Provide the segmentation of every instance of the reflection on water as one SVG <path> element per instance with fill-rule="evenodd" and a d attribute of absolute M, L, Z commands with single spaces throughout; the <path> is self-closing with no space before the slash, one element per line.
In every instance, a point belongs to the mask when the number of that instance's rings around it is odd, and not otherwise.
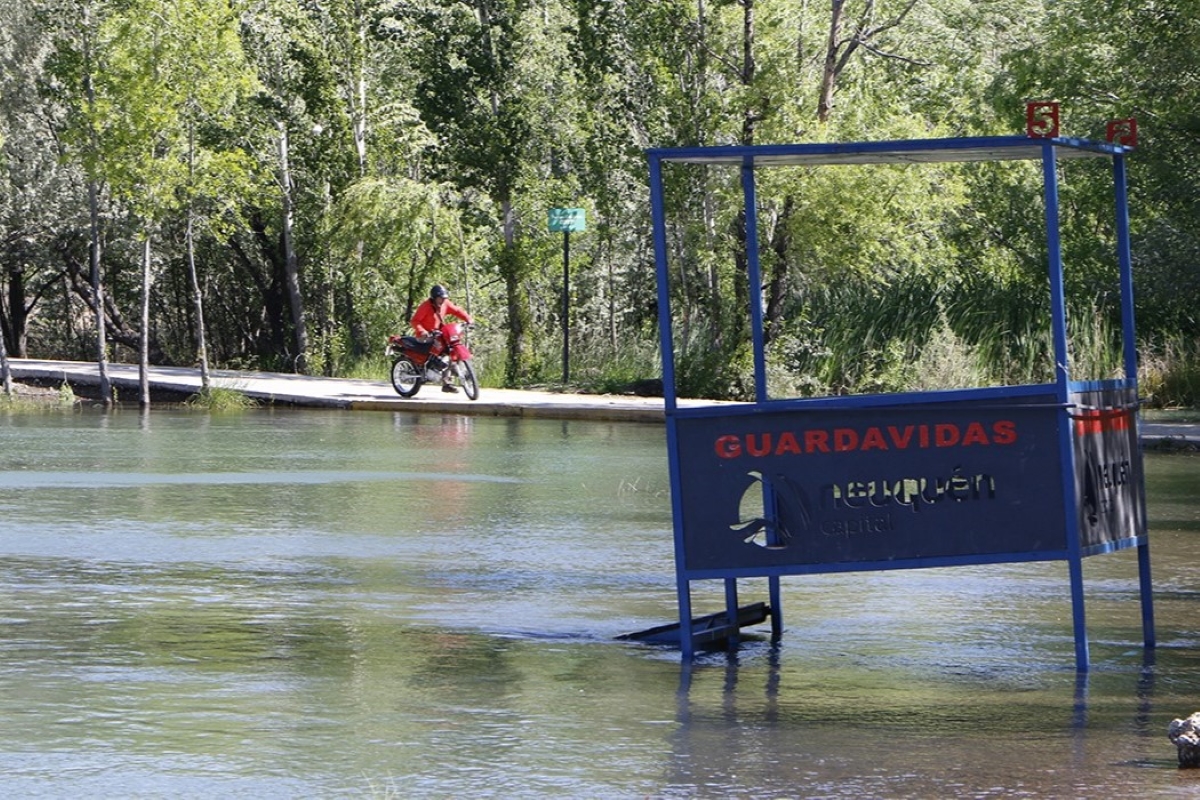
<path fill-rule="evenodd" d="M 819 797 L 1191 797 L 1200 781 L 1177 769 L 1166 725 L 1200 708 L 1200 634 L 1195 623 L 1200 577 L 1200 457 L 1150 455 L 1147 472 L 1159 649 L 1142 653 L 1135 555 L 1122 552 L 1085 561 L 1092 672 L 1076 677 L 1066 567 L 1052 562 L 784 579 L 784 640 L 772 647 L 764 630 L 734 654 L 711 653 L 683 666 L 676 651 L 614 641 L 615 635 L 671 620 L 675 598 L 663 431 L 659 426 L 335 412 L 261 411 L 224 415 L 158 411 L 0 417 L 0 722 L 7 734 L 0 756 L 8 796 Z M 721 607 L 721 586 L 698 584 L 697 613 Z M 766 588 L 746 581 L 746 601 Z"/>

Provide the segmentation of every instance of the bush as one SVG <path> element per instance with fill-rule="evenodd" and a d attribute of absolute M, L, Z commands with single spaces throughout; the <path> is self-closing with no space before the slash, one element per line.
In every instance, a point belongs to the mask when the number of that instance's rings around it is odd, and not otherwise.
<path fill-rule="evenodd" d="M 1152 408 L 1200 408 L 1200 344 L 1182 339 L 1174 339 L 1159 345 L 1148 345 L 1143 350 L 1139 367 L 1139 385 L 1144 404 Z"/>
<path fill-rule="evenodd" d="M 188 399 L 185 404 L 190 408 L 214 412 L 239 410 L 256 406 L 256 401 L 237 389 L 210 385 L 210 386 Z"/>

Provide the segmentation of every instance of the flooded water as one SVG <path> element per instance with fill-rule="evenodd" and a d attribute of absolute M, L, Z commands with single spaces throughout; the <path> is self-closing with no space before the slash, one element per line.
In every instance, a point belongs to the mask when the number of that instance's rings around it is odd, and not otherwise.
<path fill-rule="evenodd" d="M 1142 652 L 1135 554 L 1100 555 L 1085 562 L 1092 672 L 1076 677 L 1066 567 L 1053 563 L 788 578 L 782 582 L 785 634 L 777 647 L 759 635 L 732 656 L 717 652 L 682 665 L 677 651 L 613 640 L 616 635 L 673 620 L 676 610 L 664 432 L 653 425 L 420 416 L 376 412 L 258 411 L 221 415 L 163 410 L 10 415 L 0 422 L 0 779 L 5 797 L 490 797 L 687 798 L 1197 797 L 1200 771 L 1180 771 L 1165 731 L 1171 719 L 1200 710 L 1200 456 L 1150 454 L 1147 468 L 1159 648 Z M 695 587 L 696 613 L 719 609 L 724 594 L 717 583 Z M 742 601 L 765 599 L 765 585 L 743 580 Z"/>

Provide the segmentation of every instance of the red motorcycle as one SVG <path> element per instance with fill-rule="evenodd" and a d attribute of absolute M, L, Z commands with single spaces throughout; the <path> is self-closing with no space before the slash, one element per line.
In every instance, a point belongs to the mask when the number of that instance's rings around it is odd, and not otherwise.
<path fill-rule="evenodd" d="M 428 339 L 421 339 L 411 335 L 389 336 L 386 353 L 392 359 L 391 374 L 392 385 L 400 396 L 407 398 L 414 396 L 426 382 L 461 386 L 469 400 L 476 400 L 479 395 L 479 384 L 471 362 L 471 354 L 463 338 L 465 327 L 448 321 Z"/>

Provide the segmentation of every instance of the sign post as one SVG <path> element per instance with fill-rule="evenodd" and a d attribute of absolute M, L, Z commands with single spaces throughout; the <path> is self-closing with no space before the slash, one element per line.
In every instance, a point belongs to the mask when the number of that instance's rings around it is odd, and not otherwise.
<path fill-rule="evenodd" d="M 548 214 L 548 224 L 550 232 L 562 232 L 564 237 L 563 242 L 563 279 L 562 302 L 563 353 L 563 384 L 569 383 L 569 277 L 570 233 L 574 231 L 583 232 L 586 227 L 586 213 L 584 208 L 551 208 Z"/>
<path fill-rule="evenodd" d="M 1089 670 L 1082 558 L 1137 547 L 1144 647 L 1153 649 L 1155 640 L 1143 468 L 1137 436 L 1138 388 L 1125 164 L 1136 129 L 1135 120 L 1115 120 L 1106 143 L 1060 137 L 1058 103 L 1030 103 L 1027 135 L 881 142 L 670 148 L 648 150 L 678 602 L 678 640 L 685 659 L 714 641 L 735 645 L 740 628 L 770 616 L 773 640 L 782 635 L 780 576 L 1036 561 L 1064 561 L 1068 564 L 1077 672 Z M 792 166 L 943 163 L 1023 160 L 1041 163 L 1051 330 L 1054 336 L 1054 382 L 886 394 L 772 398 L 767 390 L 765 352 L 756 291 L 749 291 L 755 359 L 755 402 L 679 406 L 675 378 L 664 167 L 677 164 L 741 167 L 747 243 L 758 242 L 755 169 Z M 1112 162 L 1116 252 L 1122 311 L 1123 377 L 1097 380 L 1072 379 L 1069 359 L 1057 181 L 1059 161 L 1071 159 L 1106 159 Z M 725 581 L 725 614 L 692 617 L 691 583 L 703 580 Z M 767 577 L 770 603 L 739 606 L 737 580 Z M 747 286 L 761 286 L 758 249 L 747 244 Z M 626 638 L 649 639 L 658 628 Z"/>

